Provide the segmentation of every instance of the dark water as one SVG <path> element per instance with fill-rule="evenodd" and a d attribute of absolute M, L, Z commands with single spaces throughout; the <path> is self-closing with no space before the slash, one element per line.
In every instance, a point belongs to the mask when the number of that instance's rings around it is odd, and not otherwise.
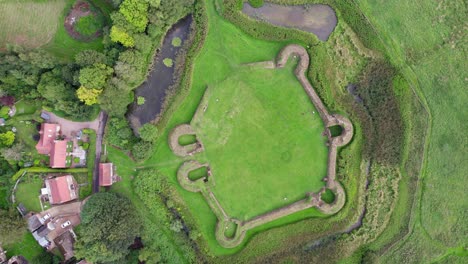
<path fill-rule="evenodd" d="M 315 34 L 321 41 L 326 41 L 331 33 L 332 33 L 337 23 L 337 18 L 335 12 L 330 6 L 321 4 L 293 5 L 288 6 L 269 3 L 265 3 L 261 8 L 254 8 L 248 3 L 244 3 L 242 12 L 255 19 L 267 22 L 277 26 L 300 29 L 301 30 Z"/>
<path fill-rule="evenodd" d="M 167 92 L 171 86 L 175 84 L 176 80 L 174 80 L 176 56 L 184 44 L 188 39 L 190 32 L 192 20 L 193 20 L 191 14 L 173 25 L 164 38 L 163 43 L 153 62 L 153 66 L 144 83 L 139 87 L 135 91 L 135 100 L 129 108 L 127 116 L 133 129 L 136 131 L 141 125 L 152 121 L 160 114 Z M 182 40 L 182 44 L 179 48 L 172 45 L 172 41 L 176 36 Z M 173 60 L 174 65 L 171 67 L 167 67 L 163 62 L 164 58 L 169 58 Z M 139 95 L 145 98 L 145 102 L 143 105 L 137 106 L 136 99 Z"/>

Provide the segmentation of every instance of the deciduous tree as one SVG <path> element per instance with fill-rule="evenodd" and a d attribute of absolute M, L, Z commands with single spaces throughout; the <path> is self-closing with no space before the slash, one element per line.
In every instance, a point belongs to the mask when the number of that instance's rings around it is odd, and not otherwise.
<path fill-rule="evenodd" d="M 158 131 L 157 127 L 151 124 L 148 123 L 144 125 L 139 129 L 140 138 L 145 141 L 154 143 L 157 140 L 158 136 Z"/>
<path fill-rule="evenodd" d="M 88 89 L 99 89 L 97 90 L 103 89 L 104 85 L 106 84 L 107 80 L 113 72 L 113 69 L 104 64 L 100 63 L 97 63 L 92 66 L 84 68 L 80 70 L 79 79 L 80 84 Z"/>
<path fill-rule="evenodd" d="M 102 90 L 94 89 L 89 89 L 83 86 L 81 86 L 76 92 L 78 98 L 87 105 L 91 105 L 96 104 L 98 100 L 98 96 L 102 93 Z"/>
<path fill-rule="evenodd" d="M 114 193 L 96 193 L 85 204 L 81 213 L 81 224 L 77 234 L 79 238 L 75 245 L 75 256 L 78 258 L 84 258 L 88 261 L 95 263 L 116 263 L 122 260 L 128 255 L 129 251 L 128 247 L 133 243 L 135 237 L 139 235 L 141 227 L 140 219 L 133 205 L 128 198 L 122 196 Z"/>

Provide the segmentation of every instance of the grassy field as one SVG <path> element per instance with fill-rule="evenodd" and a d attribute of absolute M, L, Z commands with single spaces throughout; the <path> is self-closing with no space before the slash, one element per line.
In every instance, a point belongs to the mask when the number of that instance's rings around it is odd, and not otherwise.
<path fill-rule="evenodd" d="M 59 0 L 41 1 L 35 0 L 19 1 L 7 0 L 0 2 L 0 12 L 2 15 L 0 18 L 0 51 L 8 43 L 22 46 L 28 48 L 34 48 L 41 47 L 64 60 L 70 60 L 78 53 L 83 50 L 90 49 L 103 50 L 102 37 L 89 42 L 78 41 L 69 36 L 64 27 L 64 20 L 75 0 Z M 112 10 L 111 6 L 108 2 L 101 0 L 93 0 L 92 3 L 102 11 L 107 22 L 109 19 L 109 14 Z"/>
<path fill-rule="evenodd" d="M 15 195 L 17 203 L 23 203 L 27 210 L 30 211 L 41 212 L 42 210 L 40 204 L 39 196 L 43 181 L 38 175 L 31 174 L 27 174 L 23 176 L 22 181 L 18 185 L 17 190 Z"/>
<path fill-rule="evenodd" d="M 325 144 L 326 138 L 321 135 L 325 129 L 322 121 L 294 74 L 297 61 L 290 60 L 286 68 L 280 69 L 266 69 L 259 67 L 243 67 L 232 73 L 228 78 L 213 86 L 209 86 L 208 108 L 202 116 L 192 122 L 205 147 L 205 153 L 201 154 L 211 166 L 216 184 L 212 190 L 228 214 L 244 221 L 304 198 L 306 192 L 316 192 L 325 184 L 322 180 L 326 175 L 327 148 Z"/>
<path fill-rule="evenodd" d="M 420 94 L 429 113 L 429 125 L 422 179 L 422 183 L 412 192 L 417 194 L 413 220 L 410 224 L 410 233 L 382 257 L 387 262 L 393 262 L 405 256 L 413 263 L 429 262 L 435 260 L 441 261 L 446 257 L 451 257 L 453 262 L 463 262 L 454 256 L 458 251 L 452 249 L 459 246 L 466 247 L 468 243 L 467 235 L 468 227 L 462 220 L 467 218 L 466 209 L 468 205 L 465 184 L 468 180 L 466 172 L 468 168 L 466 153 L 467 137 L 463 134 L 468 128 L 466 121 L 466 104 L 468 97 L 466 86 L 466 31 L 458 29 L 463 23 L 466 6 L 462 1 L 444 1 L 440 2 L 420 1 L 403 2 L 399 1 L 388 1 L 378 4 L 374 2 L 362 0 L 356 2 L 379 32 L 393 63 L 400 67 L 414 89 Z M 419 251 L 422 254 L 412 254 Z"/>
<path fill-rule="evenodd" d="M 54 36 L 59 28 L 63 27 L 63 23 L 59 24 L 57 22 L 62 16 L 65 7 L 68 2 L 61 0 L 39 1 L 19 1 L 7 0 L 0 2 L 0 33 L 0 49 L 5 48 L 6 44 L 14 44 L 30 48 L 37 48 L 49 42 Z"/>
<path fill-rule="evenodd" d="M 70 9 L 75 2 L 75 0 L 67 0 L 67 4 L 64 10 L 61 15 L 57 20 L 59 24 L 58 30 L 53 38 L 44 48 L 58 57 L 65 60 L 69 60 L 73 59 L 75 55 L 81 51 L 88 49 L 101 50 L 103 49 L 102 37 L 96 39 L 89 42 L 80 41 L 73 39 L 66 31 L 63 22 Z M 105 17 L 108 19 L 109 13 L 112 9 L 109 3 L 105 1 L 101 0 L 93 0 L 91 2 L 101 9 Z"/>

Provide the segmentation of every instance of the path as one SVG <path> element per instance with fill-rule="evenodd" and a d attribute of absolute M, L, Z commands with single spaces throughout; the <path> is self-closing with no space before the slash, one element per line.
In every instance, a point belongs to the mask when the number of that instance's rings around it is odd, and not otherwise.
<path fill-rule="evenodd" d="M 101 158 L 102 146 L 102 142 L 106 124 L 108 116 L 104 111 L 101 111 L 98 118 L 99 122 L 98 124 L 98 128 L 96 131 L 96 153 L 95 164 L 93 172 L 93 185 L 92 187 L 93 193 L 99 192 L 99 165 Z"/>

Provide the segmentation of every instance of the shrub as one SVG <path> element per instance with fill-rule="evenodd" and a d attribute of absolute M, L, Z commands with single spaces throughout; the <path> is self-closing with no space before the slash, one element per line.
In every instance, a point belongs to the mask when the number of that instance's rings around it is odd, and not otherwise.
<path fill-rule="evenodd" d="M 259 8 L 259 7 L 263 6 L 264 2 L 264 0 L 249 0 L 250 5 L 255 8 Z"/>
<path fill-rule="evenodd" d="M 145 102 L 145 98 L 142 96 L 138 96 L 137 99 L 137 105 L 143 105 Z"/>
<path fill-rule="evenodd" d="M 86 142 L 82 144 L 82 146 L 84 150 L 88 150 L 89 148 L 89 144 L 90 143 Z"/>
<path fill-rule="evenodd" d="M 173 38 L 171 43 L 172 45 L 172 46 L 176 47 L 180 47 L 182 43 L 182 40 L 178 37 L 174 37 L 176 38 Z"/>
<path fill-rule="evenodd" d="M 86 16 L 82 17 L 76 22 L 75 27 L 76 31 L 82 35 L 87 37 L 91 36 L 97 32 L 102 29 L 104 22 L 101 16 L 91 14 L 91 15 Z"/>
<path fill-rule="evenodd" d="M 9 117 L 8 113 L 9 113 L 10 108 L 7 106 L 3 106 L 2 108 L 1 106 L 0 112 L 0 116 L 1 118 L 5 118 L 5 119 Z"/>
<path fill-rule="evenodd" d="M 145 160 L 150 157 L 153 152 L 153 148 L 154 144 L 150 142 L 140 141 L 133 146 L 132 152 L 133 156 L 137 161 L 141 161 Z"/>
<path fill-rule="evenodd" d="M 173 60 L 170 58 L 165 58 L 163 61 L 164 65 L 167 67 L 172 67 L 173 65 Z"/>

